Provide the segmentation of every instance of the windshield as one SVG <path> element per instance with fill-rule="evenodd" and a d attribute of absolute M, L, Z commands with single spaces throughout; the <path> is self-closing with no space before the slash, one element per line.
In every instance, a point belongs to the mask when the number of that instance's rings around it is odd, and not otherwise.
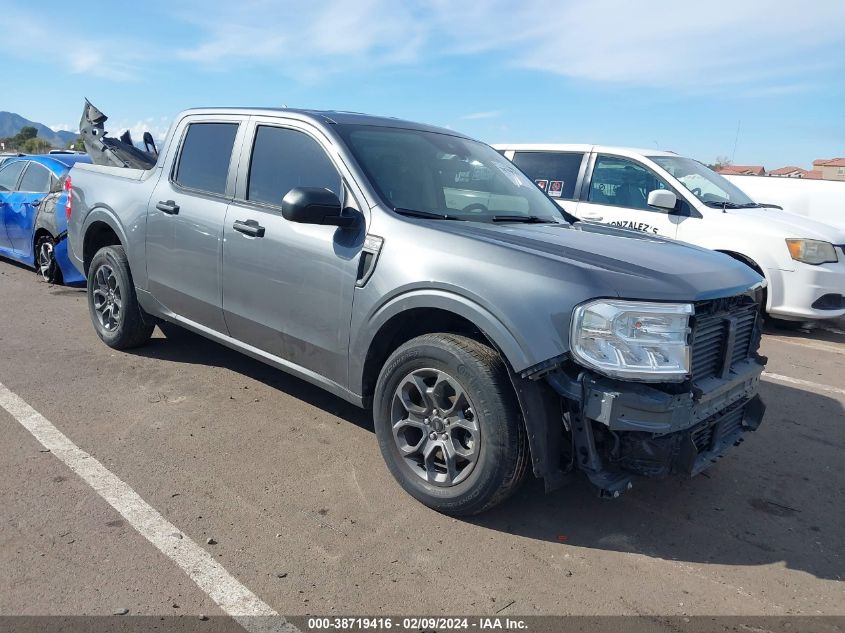
<path fill-rule="evenodd" d="M 509 161 L 488 146 L 475 141 L 440 133 L 378 126 L 342 125 L 337 129 L 383 200 L 396 212 L 423 217 L 491 222 L 565 222 L 563 213 L 534 183 Z"/>
<path fill-rule="evenodd" d="M 730 206 L 758 206 L 748 196 L 737 187 L 726 179 L 700 163 L 689 158 L 673 156 L 653 156 L 649 158 L 671 174 L 702 202 L 711 206 L 722 206 L 726 204 Z"/>

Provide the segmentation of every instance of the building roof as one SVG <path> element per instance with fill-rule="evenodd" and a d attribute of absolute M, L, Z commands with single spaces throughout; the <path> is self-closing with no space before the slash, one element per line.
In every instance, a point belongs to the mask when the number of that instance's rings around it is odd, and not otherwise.
<path fill-rule="evenodd" d="M 795 173 L 795 172 L 806 173 L 807 170 L 797 166 L 787 166 L 769 171 L 769 175 L 774 176 L 785 175 Z"/>
<path fill-rule="evenodd" d="M 716 171 L 719 173 L 733 175 L 761 175 L 765 174 L 765 168 L 760 165 L 721 165 Z"/>
<path fill-rule="evenodd" d="M 817 159 L 813 161 L 813 167 L 828 166 L 835 166 L 840 167 L 845 166 L 845 157 L 839 157 L 841 158 L 821 159 Z"/>
<path fill-rule="evenodd" d="M 819 180 L 823 179 L 821 170 L 812 170 L 806 172 L 802 175 L 802 179 L 814 179 Z"/>

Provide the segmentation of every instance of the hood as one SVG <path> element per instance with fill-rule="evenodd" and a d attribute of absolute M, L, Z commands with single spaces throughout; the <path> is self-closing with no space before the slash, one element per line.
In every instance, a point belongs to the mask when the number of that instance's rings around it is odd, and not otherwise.
<path fill-rule="evenodd" d="M 845 245 L 845 229 L 827 224 L 807 217 L 775 209 L 765 208 L 751 209 L 728 209 L 725 214 L 752 219 L 758 229 L 761 223 L 765 223 L 767 233 L 771 234 L 776 232 L 785 238 L 801 238 L 821 240 L 838 245 Z"/>
<path fill-rule="evenodd" d="M 696 301 L 740 294 L 763 282 L 762 278 L 748 267 L 725 255 L 697 247 L 611 226 L 587 223 L 552 225 L 493 224 L 470 222 L 438 222 L 437 229 L 544 260 L 548 277 L 567 279 L 580 277 L 592 282 L 596 289 L 611 288 L 622 298 L 649 300 Z"/>

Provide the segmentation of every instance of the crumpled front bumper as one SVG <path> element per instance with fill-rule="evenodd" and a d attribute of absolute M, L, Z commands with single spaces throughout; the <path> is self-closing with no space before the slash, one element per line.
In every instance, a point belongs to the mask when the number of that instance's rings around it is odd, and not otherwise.
<path fill-rule="evenodd" d="M 582 370 L 576 378 L 561 369 L 545 376 L 549 385 L 572 406 L 569 416 L 573 443 L 573 466 L 586 474 L 604 496 L 617 496 L 630 487 L 634 476 L 660 477 L 675 473 L 691 475 L 698 474 L 720 458 L 732 446 L 741 442 L 744 433 L 755 430 L 761 423 L 765 407 L 757 392 L 763 365 L 753 358 L 734 366 L 727 379 L 711 378 L 696 384 L 686 392 L 673 394 L 650 385 L 617 381 Z"/>

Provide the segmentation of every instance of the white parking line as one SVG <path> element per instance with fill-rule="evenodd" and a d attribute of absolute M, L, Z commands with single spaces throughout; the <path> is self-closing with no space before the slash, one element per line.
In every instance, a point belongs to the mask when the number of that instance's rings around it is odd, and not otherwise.
<path fill-rule="evenodd" d="M 287 633 L 300 633 L 298 629 L 261 600 L 231 575 L 207 552 L 179 530 L 139 496 L 132 488 L 107 469 L 92 456 L 78 447 L 43 416 L 0 382 L 0 405 L 38 440 L 47 449 L 90 485 L 100 496 L 116 510 L 143 536 L 174 562 L 224 611 L 248 631 L 256 633 L 282 632 Z"/>
<path fill-rule="evenodd" d="M 845 345 L 833 343 L 828 344 L 811 340 L 794 339 L 776 336 L 768 336 L 767 339 L 792 345 L 804 347 L 837 354 L 845 354 Z"/>
<path fill-rule="evenodd" d="M 808 388 L 807 389 L 837 394 L 845 396 L 845 389 L 840 388 L 804 380 L 781 375 L 764 371 L 762 375 L 765 378 L 771 380 Z"/>

